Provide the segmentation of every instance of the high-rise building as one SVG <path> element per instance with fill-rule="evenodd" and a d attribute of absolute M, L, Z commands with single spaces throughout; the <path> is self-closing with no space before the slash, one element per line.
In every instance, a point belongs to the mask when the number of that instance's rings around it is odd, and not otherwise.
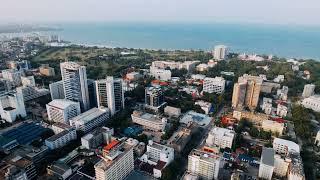
<path fill-rule="evenodd" d="M 100 80 L 95 81 L 96 85 L 96 90 L 98 107 L 100 108 L 102 107 L 109 108 L 110 110 L 111 115 L 113 115 L 117 112 L 124 108 L 124 92 L 122 86 L 122 79 L 115 79 L 112 77 L 107 77 L 106 79 Z"/>
<path fill-rule="evenodd" d="M 228 50 L 226 46 L 222 45 L 218 45 L 214 47 L 214 51 L 213 53 L 214 59 L 219 60 L 224 60 L 226 57 L 228 52 L 227 52 Z"/>
<path fill-rule="evenodd" d="M 90 104 L 90 108 L 98 107 L 97 103 L 97 99 L 96 88 L 95 81 L 91 79 L 88 79 L 87 82 L 88 86 L 89 100 Z"/>
<path fill-rule="evenodd" d="M 164 101 L 164 98 L 162 89 L 159 87 L 146 87 L 145 90 L 145 104 L 150 105 L 148 106 L 158 107 L 162 105 L 163 105 Z"/>
<path fill-rule="evenodd" d="M 224 92 L 225 88 L 225 79 L 221 77 L 217 77 L 213 78 L 205 78 L 203 84 L 203 91 L 205 92 L 212 93 L 216 93 L 220 94 Z"/>
<path fill-rule="evenodd" d="M 83 112 L 89 109 L 90 105 L 89 100 L 88 88 L 87 81 L 86 68 L 85 66 L 81 66 L 78 64 L 74 62 L 64 62 L 60 64 L 62 80 L 63 81 L 64 93 L 66 99 L 80 103 L 81 111 Z"/>
<path fill-rule="evenodd" d="M 84 148 L 88 149 L 92 149 L 96 148 L 102 144 L 109 144 L 111 141 L 112 137 L 114 133 L 114 130 L 106 127 L 99 127 L 87 134 L 81 138 L 81 144 Z"/>
<path fill-rule="evenodd" d="M 4 79 L 8 80 L 14 84 L 12 85 L 19 86 L 21 85 L 21 75 L 22 77 L 24 73 L 23 72 L 16 69 L 7 69 L 2 71 L 2 75 Z"/>
<path fill-rule="evenodd" d="M 113 140 L 110 144 L 105 147 L 104 148 L 104 154 L 102 158 L 99 162 L 94 165 L 95 171 L 96 180 L 110 180 L 108 179 L 117 180 L 122 180 L 126 178 L 134 169 L 134 165 L 133 146 L 130 145 L 126 143 L 121 143 L 117 140 Z"/>
<path fill-rule="evenodd" d="M 275 151 L 271 148 L 264 148 L 262 152 L 259 169 L 259 172 L 258 177 L 262 179 L 264 179 L 271 180 L 272 178 L 273 173 L 274 169 L 274 161 Z"/>
<path fill-rule="evenodd" d="M 261 91 L 261 87 L 263 80 L 261 77 L 257 76 L 253 76 L 245 74 L 244 76 L 238 78 L 238 83 L 234 84 L 234 88 L 232 100 L 232 104 L 233 108 L 240 108 L 245 106 L 252 110 L 256 110 L 254 109 L 258 106 L 260 91 Z"/>
<path fill-rule="evenodd" d="M 51 97 L 52 100 L 57 99 L 63 99 L 65 98 L 64 94 L 63 81 L 59 81 L 49 84 L 49 86 Z"/>
<path fill-rule="evenodd" d="M 211 153 L 195 149 L 193 150 L 192 150 L 188 157 L 188 166 L 187 170 L 192 174 L 196 175 L 200 178 L 206 180 L 210 180 L 214 179 L 217 180 L 218 178 L 220 163 L 221 159 L 218 155 Z"/>
<path fill-rule="evenodd" d="M 18 91 L 19 92 L 9 92 L 1 95 L 0 98 L 0 112 L 1 118 L 11 123 L 15 121 L 17 118 L 18 117 L 26 117 L 26 112 L 23 95 L 22 93 Z"/>
<path fill-rule="evenodd" d="M 304 87 L 304 89 L 302 95 L 303 98 L 307 98 L 313 95 L 314 95 L 315 85 L 313 84 L 306 84 Z"/>
<path fill-rule="evenodd" d="M 79 102 L 75 102 L 65 99 L 55 99 L 46 105 L 47 112 L 48 116 L 48 118 L 50 121 L 66 123 L 67 124 L 69 124 L 69 120 L 74 117 L 80 114 L 80 106 Z"/>

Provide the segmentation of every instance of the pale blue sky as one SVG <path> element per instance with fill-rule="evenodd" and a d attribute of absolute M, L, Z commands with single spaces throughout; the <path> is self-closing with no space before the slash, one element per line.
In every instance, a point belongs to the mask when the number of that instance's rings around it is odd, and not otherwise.
<path fill-rule="evenodd" d="M 200 22 L 220 21 L 218 22 L 248 22 L 274 24 L 299 24 L 320 25 L 320 0 L 1 0 L 0 5 L 0 23 L 17 22 L 37 22 L 41 21 L 48 22 L 73 21 L 167 21 Z"/>

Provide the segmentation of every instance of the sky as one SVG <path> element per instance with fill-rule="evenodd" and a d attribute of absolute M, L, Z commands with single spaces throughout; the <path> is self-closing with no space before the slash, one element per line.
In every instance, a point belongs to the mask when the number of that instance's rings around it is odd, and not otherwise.
<path fill-rule="evenodd" d="M 320 25 L 320 0 L 1 0 L 0 7 L 0 23 L 24 23 L 47 22 L 82 22 L 105 21 L 149 21 L 156 22 L 160 21 L 165 22 L 237 22 L 260 23 L 269 24 Z"/>

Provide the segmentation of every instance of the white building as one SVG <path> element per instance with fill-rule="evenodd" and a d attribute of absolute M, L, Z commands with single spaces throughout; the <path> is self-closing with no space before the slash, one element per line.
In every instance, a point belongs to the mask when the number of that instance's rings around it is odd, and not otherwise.
<path fill-rule="evenodd" d="M 46 105 L 47 112 L 49 121 L 60 122 L 69 124 L 69 120 L 74 117 L 80 114 L 81 113 L 80 109 L 80 105 L 79 102 L 75 102 L 65 99 L 55 99 Z"/>
<path fill-rule="evenodd" d="M 203 86 L 203 92 L 213 93 L 217 93 L 220 94 L 224 92 L 225 88 L 225 79 L 221 77 L 209 78 L 208 77 L 204 79 Z"/>
<path fill-rule="evenodd" d="M 287 174 L 290 163 L 291 165 L 291 160 L 288 156 L 278 155 L 280 154 L 275 154 L 274 159 L 274 174 L 276 174 L 276 175 L 281 177 L 285 177 Z"/>
<path fill-rule="evenodd" d="M 275 153 L 273 149 L 271 148 L 264 148 L 262 152 L 260 163 L 258 176 L 259 178 L 264 179 L 271 180 L 272 178 L 273 173 L 274 169 L 274 157 Z"/>
<path fill-rule="evenodd" d="M 203 80 L 207 77 L 205 75 L 199 74 L 192 74 L 191 77 L 191 79 L 196 80 Z"/>
<path fill-rule="evenodd" d="M 195 105 L 199 105 L 201 108 L 205 113 L 205 114 L 209 114 L 210 111 L 212 107 L 212 104 L 208 102 L 203 101 L 199 100 L 201 101 L 197 101 L 196 100 Z"/>
<path fill-rule="evenodd" d="M 208 126 L 212 119 L 210 116 L 204 114 L 193 112 L 195 111 L 188 111 L 188 112 L 184 114 L 184 116 L 180 119 L 180 123 L 182 123 L 187 125 L 192 123 L 196 123 L 200 126 L 204 127 Z"/>
<path fill-rule="evenodd" d="M 320 112 L 320 96 L 318 95 L 315 95 L 311 96 L 307 98 L 306 98 L 302 101 L 302 105 L 306 108 L 314 110 L 312 111 Z"/>
<path fill-rule="evenodd" d="M 73 128 L 72 128 L 68 130 L 65 130 L 57 134 L 52 136 L 49 138 L 45 140 L 45 144 L 48 148 L 52 150 L 55 149 L 60 148 L 66 145 L 71 141 L 76 139 L 77 137 L 76 130 Z"/>
<path fill-rule="evenodd" d="M 156 115 L 151 114 L 142 112 L 140 111 L 134 111 L 131 116 L 133 123 L 139 124 L 139 125 L 143 126 L 144 130 L 145 129 L 156 131 L 161 131 L 162 133 L 165 129 L 167 123 L 167 119 L 165 118 L 160 117 Z"/>
<path fill-rule="evenodd" d="M 2 73 L 2 77 L 7 80 L 8 80 L 14 84 L 16 86 L 20 86 L 21 84 L 21 76 L 23 76 L 23 72 L 16 69 L 6 69 L 8 70 L 3 70 Z"/>
<path fill-rule="evenodd" d="M 276 122 L 278 121 L 267 120 L 263 120 L 262 123 L 261 128 L 265 131 L 270 131 L 274 133 L 278 133 L 279 135 L 283 135 L 282 134 L 284 130 L 284 124 L 282 123 Z"/>
<path fill-rule="evenodd" d="M 154 77 L 159 80 L 167 81 L 171 80 L 171 72 L 170 70 L 160 69 L 156 67 L 152 67 L 151 65 L 150 70 L 150 75 Z"/>
<path fill-rule="evenodd" d="M 277 91 L 277 95 L 280 100 L 287 101 L 288 95 L 287 97 L 289 89 L 287 86 L 283 86 L 282 89 L 278 89 Z"/>
<path fill-rule="evenodd" d="M 151 71 L 151 67 L 160 69 L 164 69 L 168 68 L 173 69 L 185 69 L 189 71 L 192 71 L 195 67 L 196 63 L 200 62 L 198 61 L 186 61 L 182 62 L 168 61 L 153 61 L 151 66 L 150 69 Z"/>
<path fill-rule="evenodd" d="M 277 83 L 279 83 L 284 82 L 285 78 L 284 75 L 279 75 L 275 78 L 274 79 L 273 81 Z"/>
<path fill-rule="evenodd" d="M 224 60 L 226 57 L 228 52 L 227 52 L 228 50 L 226 46 L 222 45 L 218 45 L 214 47 L 214 50 L 213 55 L 215 60 Z"/>
<path fill-rule="evenodd" d="M 30 76 L 24 77 L 22 76 L 21 78 L 22 86 L 25 86 L 23 87 L 28 86 L 35 87 L 36 83 L 35 85 L 35 81 L 34 76 Z"/>
<path fill-rule="evenodd" d="M 59 81 L 49 84 L 49 87 L 52 100 L 57 99 L 63 99 L 65 98 L 64 94 L 63 81 Z"/>
<path fill-rule="evenodd" d="M 147 146 L 147 150 L 145 154 L 141 156 L 140 160 L 146 163 L 153 165 L 155 165 L 155 167 L 153 170 L 153 176 L 156 178 L 161 178 L 162 174 L 161 172 L 163 168 L 164 168 L 170 163 L 174 160 L 174 149 L 170 147 L 156 143 L 151 140 L 150 140 Z"/>
<path fill-rule="evenodd" d="M 208 70 L 209 68 L 209 66 L 208 65 L 203 63 L 204 64 L 200 64 L 196 66 L 196 70 L 200 72 L 203 72 Z"/>
<path fill-rule="evenodd" d="M 302 95 L 303 98 L 307 98 L 313 95 L 314 95 L 315 85 L 313 84 L 306 84 L 304 87 L 304 89 Z"/>
<path fill-rule="evenodd" d="M 40 97 L 48 95 L 50 93 L 48 89 L 46 89 L 42 88 L 42 89 L 32 86 L 21 86 L 16 88 L 17 92 L 19 92 L 23 94 L 23 97 L 25 102 L 28 101 L 39 98 Z"/>
<path fill-rule="evenodd" d="M 25 117 L 27 116 L 26 113 L 24 101 L 23 96 L 21 92 L 8 92 L 10 93 L 1 94 L 0 97 L 0 112 L 1 118 L 11 123 L 15 121 L 17 117 Z"/>
<path fill-rule="evenodd" d="M 122 143 L 122 144 L 112 147 L 109 152 L 106 152 L 104 156 L 99 162 L 94 165 L 95 171 L 95 179 L 98 180 L 122 180 L 126 178 L 134 169 L 134 161 L 133 150 L 133 146 L 131 146 L 126 143 Z"/>
<path fill-rule="evenodd" d="M 164 105 L 164 97 L 162 89 L 159 87 L 146 87 L 145 90 L 145 104 L 152 107 L 157 108 L 158 108 Z"/>
<path fill-rule="evenodd" d="M 114 133 L 114 132 L 113 128 L 101 127 L 98 128 L 87 134 L 81 138 L 81 146 L 87 149 L 92 149 L 96 148 L 102 144 L 109 144 Z"/>
<path fill-rule="evenodd" d="M 288 107 L 279 103 L 277 106 L 277 115 L 281 117 L 283 117 L 287 116 L 288 111 Z"/>
<path fill-rule="evenodd" d="M 232 130 L 227 129 L 225 128 L 215 127 L 211 129 L 208 136 L 206 140 L 206 144 L 209 146 L 216 146 L 222 149 L 227 148 L 232 148 L 233 141 L 235 136 L 235 132 Z"/>
<path fill-rule="evenodd" d="M 286 155 L 292 152 L 300 153 L 300 146 L 294 142 L 288 140 L 277 138 L 275 138 L 273 142 L 273 148 L 276 152 L 276 153 L 280 154 L 284 154 Z"/>
<path fill-rule="evenodd" d="M 263 101 L 261 108 L 265 113 L 266 114 L 270 115 L 272 112 L 272 99 L 270 98 L 265 98 L 264 96 Z"/>
<path fill-rule="evenodd" d="M 56 122 L 58 123 L 54 123 L 51 127 L 51 128 L 55 134 L 58 134 L 66 130 L 69 130 L 73 128 L 69 125 L 61 122 Z"/>
<path fill-rule="evenodd" d="M 64 93 L 66 99 L 80 103 L 81 111 L 83 112 L 89 109 L 90 105 L 89 101 L 89 97 L 87 81 L 86 67 L 85 66 L 81 66 L 78 64 L 74 62 L 64 62 L 60 64 L 62 80 L 63 81 Z"/>
<path fill-rule="evenodd" d="M 97 127 L 98 127 L 104 124 L 109 118 L 109 109 L 105 108 L 104 109 L 100 108 L 93 108 L 77 116 L 70 119 L 70 125 L 83 132 L 86 133 Z"/>
<path fill-rule="evenodd" d="M 192 150 L 188 157 L 188 166 L 187 171 L 191 174 L 197 175 L 200 178 L 206 180 L 213 180 L 211 179 L 217 180 L 218 178 L 220 165 L 221 159 L 218 155 L 207 152 L 202 151 L 195 149 L 193 150 Z"/>
<path fill-rule="evenodd" d="M 164 113 L 169 116 L 173 116 L 178 117 L 181 115 L 181 110 L 180 108 L 176 108 L 171 106 L 166 106 L 164 109 Z"/>
<path fill-rule="evenodd" d="M 124 108 L 124 93 L 122 85 L 123 82 L 122 79 L 114 79 L 113 77 L 109 76 L 106 79 L 95 81 L 96 86 L 96 90 L 98 106 L 100 108 L 109 108 L 111 115 L 113 115 L 117 112 Z"/>
<path fill-rule="evenodd" d="M 317 133 L 317 135 L 316 135 L 314 144 L 317 144 L 315 145 L 320 146 L 320 129 Z"/>

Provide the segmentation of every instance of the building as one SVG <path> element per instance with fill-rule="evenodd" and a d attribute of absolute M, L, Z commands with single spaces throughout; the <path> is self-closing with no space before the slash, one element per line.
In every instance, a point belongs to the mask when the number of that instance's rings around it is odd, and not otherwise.
<path fill-rule="evenodd" d="M 27 86 L 35 87 L 36 83 L 35 85 L 35 81 L 34 76 L 25 76 L 27 77 L 22 76 L 21 78 L 22 86 L 26 87 Z"/>
<path fill-rule="evenodd" d="M 269 120 L 266 120 L 262 121 L 262 123 L 261 128 L 265 131 L 270 131 L 274 133 L 278 133 L 278 135 L 282 135 L 282 134 L 284 130 L 284 124 L 282 123 L 280 123 L 276 121 Z"/>
<path fill-rule="evenodd" d="M 153 61 L 152 64 L 152 66 L 150 67 L 150 71 L 151 71 L 151 67 L 154 68 L 159 69 L 167 69 L 165 68 L 174 69 L 185 69 L 190 72 L 191 71 L 195 68 L 196 63 L 200 62 L 198 61 L 186 61 L 182 62 L 168 61 Z"/>
<path fill-rule="evenodd" d="M 159 87 L 146 87 L 145 90 L 145 104 L 149 106 L 155 107 L 159 107 L 164 105 L 164 97 L 162 89 Z"/>
<path fill-rule="evenodd" d="M 32 161 L 29 160 L 19 155 L 16 155 L 12 154 L 3 161 L 5 161 L 4 163 L 11 166 L 11 167 L 15 167 L 22 172 L 20 175 L 20 172 L 18 178 L 24 177 L 21 179 L 27 179 L 27 180 L 31 179 L 35 179 L 37 176 L 37 172 L 35 167 Z M 24 174 L 25 172 L 25 175 L 21 175 Z M 10 175 L 10 170 L 9 173 Z M 16 175 L 15 172 L 14 174 Z M 3 177 L 5 176 L 0 176 Z"/>
<path fill-rule="evenodd" d="M 24 170 L 17 167 L 13 165 L 5 163 L 1 163 L 0 172 L 0 177 L 7 180 L 7 179 L 22 180 L 28 180 L 28 178 L 25 171 Z"/>
<path fill-rule="evenodd" d="M 200 64 L 196 66 L 196 70 L 200 72 L 203 72 L 208 70 L 209 68 L 209 66 L 208 65 L 203 63 L 204 64 Z"/>
<path fill-rule="evenodd" d="M 131 116 L 133 123 L 139 124 L 139 125 L 143 126 L 144 129 L 148 129 L 149 130 L 162 132 L 164 131 L 167 124 L 167 120 L 166 118 L 151 114 L 140 111 L 134 111 Z"/>
<path fill-rule="evenodd" d="M 287 101 L 288 95 L 287 97 L 289 89 L 287 86 L 283 86 L 282 89 L 278 89 L 277 92 L 278 99 L 285 101 Z"/>
<path fill-rule="evenodd" d="M 73 128 L 69 125 L 61 122 L 56 122 L 58 123 L 54 123 L 51 127 L 51 128 L 55 134 L 58 134 L 64 131 L 64 130 L 68 130 Z"/>
<path fill-rule="evenodd" d="M 50 94 L 49 90 L 47 89 L 42 88 L 42 89 L 32 86 L 21 86 L 16 88 L 17 92 L 21 93 L 22 95 L 23 93 L 23 98 L 25 102 L 36 99 L 40 97 L 46 96 L 46 95 Z"/>
<path fill-rule="evenodd" d="M 109 144 L 114 133 L 114 130 L 106 127 L 98 127 L 98 128 L 82 137 L 81 140 L 81 145 L 87 149 L 93 149 L 103 144 Z"/>
<path fill-rule="evenodd" d="M 206 113 L 204 114 L 209 114 L 211 110 L 212 106 L 212 104 L 211 103 L 200 100 L 201 101 L 197 101 L 196 100 L 195 105 L 199 105 L 204 112 Z"/>
<path fill-rule="evenodd" d="M 277 138 L 275 138 L 273 142 L 273 147 L 274 149 L 277 154 L 282 154 L 286 155 L 292 152 L 300 153 L 300 146 L 294 142 L 288 140 Z"/>
<path fill-rule="evenodd" d="M 265 98 L 264 96 L 263 101 L 261 108 L 264 112 L 264 113 L 268 115 L 272 114 L 272 108 L 273 110 L 272 103 L 272 99 L 270 98 Z"/>
<path fill-rule="evenodd" d="M 209 146 L 216 146 L 219 148 L 223 149 L 228 148 L 232 148 L 233 141 L 235 136 L 235 132 L 232 130 L 227 129 L 225 128 L 215 127 L 211 129 L 208 136 L 206 140 L 206 144 Z"/>
<path fill-rule="evenodd" d="M 11 91 L 13 87 L 11 86 L 13 86 L 12 82 L 8 81 L 10 80 L 4 79 L 0 79 L 0 94 L 1 94 Z"/>
<path fill-rule="evenodd" d="M 147 163 L 151 165 L 154 165 L 153 172 L 153 176 L 156 178 L 161 178 L 162 174 L 162 170 L 169 164 L 174 160 L 174 149 L 170 147 L 156 143 L 151 140 L 149 140 L 146 153 L 140 158 L 141 161 Z"/>
<path fill-rule="evenodd" d="M 221 159 L 218 155 L 195 149 L 190 152 L 190 153 L 188 157 L 188 165 L 187 170 L 190 174 L 197 175 L 200 179 L 207 180 L 218 179 L 219 171 Z"/>
<path fill-rule="evenodd" d="M 151 66 L 150 69 L 150 75 L 154 77 L 159 80 L 167 81 L 171 80 L 171 72 L 170 70 L 160 69 L 156 67 Z"/>
<path fill-rule="evenodd" d="M 78 64 L 74 62 L 64 62 L 60 64 L 62 80 L 63 81 L 64 93 L 66 99 L 80 103 L 80 107 L 82 112 L 88 110 L 90 106 L 89 99 L 87 80 L 86 68 L 85 66 L 81 66 Z"/>
<path fill-rule="evenodd" d="M 134 165 L 133 146 L 131 146 L 126 143 L 119 144 L 119 142 L 115 140 L 108 145 L 104 148 L 105 152 L 104 155 L 100 161 L 94 165 L 96 180 L 110 180 L 108 179 L 117 180 L 121 180 L 126 178 L 134 169 Z"/>
<path fill-rule="evenodd" d="M 191 79 L 196 80 L 203 80 L 207 77 L 205 75 L 199 74 L 192 74 L 191 77 Z"/>
<path fill-rule="evenodd" d="M 293 152 L 289 154 L 290 158 L 291 158 L 291 162 L 289 166 L 288 173 L 288 180 L 303 180 L 307 179 L 305 177 L 303 166 L 303 162 L 301 157 L 299 153 Z"/>
<path fill-rule="evenodd" d="M 143 76 L 139 73 L 137 72 L 131 72 L 126 74 L 126 79 L 130 81 L 134 81 L 137 80 Z"/>
<path fill-rule="evenodd" d="M 304 89 L 302 95 L 303 98 L 307 98 L 313 95 L 314 95 L 315 85 L 313 84 L 306 84 L 304 87 Z"/>
<path fill-rule="evenodd" d="M 164 109 L 164 113 L 169 116 L 178 117 L 181 115 L 181 110 L 180 108 L 176 108 L 171 106 L 166 106 Z"/>
<path fill-rule="evenodd" d="M 96 107 L 98 107 L 97 99 L 96 86 L 95 81 L 91 79 L 87 79 L 88 89 L 89 99 L 90 105 L 90 109 Z"/>
<path fill-rule="evenodd" d="M 316 135 L 314 144 L 318 146 L 320 146 L 320 131 L 319 129 Z"/>
<path fill-rule="evenodd" d="M 57 99 L 63 99 L 65 98 L 64 94 L 63 81 L 59 81 L 49 84 L 49 86 L 51 97 L 52 100 Z"/>
<path fill-rule="evenodd" d="M 224 92 L 225 88 L 225 79 L 221 77 L 209 78 L 208 77 L 204 79 L 203 86 L 203 92 L 211 93 L 215 93 L 220 94 Z"/>
<path fill-rule="evenodd" d="M 27 70 L 31 68 L 30 62 L 26 60 L 20 60 L 18 61 L 10 61 L 7 63 L 8 67 L 8 68 L 13 69 L 23 70 Z"/>
<path fill-rule="evenodd" d="M 49 64 L 42 64 L 39 68 L 40 75 L 41 74 L 45 76 L 55 76 L 55 72 L 54 68 L 50 67 Z"/>
<path fill-rule="evenodd" d="M 2 75 L 3 79 L 4 79 L 8 80 L 13 83 L 14 86 L 20 86 L 21 84 L 21 77 L 22 77 L 24 73 L 23 72 L 16 69 L 7 69 L 2 71 Z"/>
<path fill-rule="evenodd" d="M 113 79 L 115 78 L 109 76 L 105 79 L 96 81 L 97 101 L 98 107 L 101 108 L 109 108 L 111 115 L 113 115 L 117 112 L 124 108 L 124 92 L 122 86 L 122 79 Z"/>
<path fill-rule="evenodd" d="M 281 117 L 283 117 L 287 116 L 288 111 L 288 107 L 284 105 L 279 103 L 277 106 L 277 113 L 276 114 Z"/>
<path fill-rule="evenodd" d="M 306 108 L 314 110 L 312 111 L 320 112 L 320 96 L 318 95 L 315 95 L 311 96 L 307 98 L 303 99 L 302 103 L 301 104 Z"/>
<path fill-rule="evenodd" d="M 264 148 L 262 151 L 262 152 L 259 169 L 258 177 L 262 179 L 264 179 L 271 180 L 272 178 L 273 173 L 274 169 L 274 163 L 275 165 L 274 159 L 275 151 L 271 148 Z"/>
<path fill-rule="evenodd" d="M 286 155 L 282 155 L 276 154 L 274 156 L 274 174 L 280 177 L 285 177 L 287 174 L 289 166 L 291 163 L 291 158 Z"/>
<path fill-rule="evenodd" d="M 191 138 L 192 130 L 187 127 L 182 127 L 184 128 L 181 128 L 172 135 L 169 139 L 167 143 L 167 145 L 173 148 L 177 152 L 182 152 L 182 151 L 185 147 Z"/>
<path fill-rule="evenodd" d="M 223 45 L 218 45 L 214 47 L 213 55 L 215 60 L 224 60 L 226 57 L 228 53 L 227 51 L 228 51 L 227 47 Z"/>
<path fill-rule="evenodd" d="M 284 82 L 285 78 L 284 75 L 279 75 L 275 78 L 274 79 L 273 81 L 277 83 L 279 83 Z"/>
<path fill-rule="evenodd" d="M 67 165 L 63 163 L 61 163 L 57 162 L 53 164 L 48 166 L 47 169 L 47 174 L 54 177 L 55 178 L 63 180 L 65 180 L 70 176 L 72 175 L 72 169 Z"/>
<path fill-rule="evenodd" d="M 66 145 L 71 141 L 76 139 L 77 137 L 76 131 L 75 128 L 71 128 L 63 131 L 57 134 L 56 134 L 45 140 L 45 145 L 51 150 L 60 148 Z"/>
<path fill-rule="evenodd" d="M 74 117 L 80 114 L 81 113 L 80 109 L 80 105 L 79 102 L 75 102 L 65 99 L 54 99 L 54 100 L 47 104 L 46 107 L 49 121 L 60 122 L 64 123 L 69 124 L 69 120 Z"/>
<path fill-rule="evenodd" d="M 70 119 L 70 125 L 83 132 L 86 133 L 97 127 L 101 126 L 105 123 L 106 123 L 109 118 L 109 109 L 105 108 L 93 108 L 77 116 Z"/>
<path fill-rule="evenodd" d="M 238 83 L 235 83 L 233 93 L 232 100 L 232 104 L 233 108 L 241 108 L 245 106 L 252 110 L 256 110 L 254 109 L 258 106 L 260 91 L 261 91 L 261 87 L 263 80 L 261 77 L 257 76 L 253 76 L 245 74 L 241 77 L 238 78 Z"/>
<path fill-rule="evenodd" d="M 10 123 L 12 123 L 18 118 L 22 118 L 27 116 L 25 107 L 23 95 L 22 93 L 18 91 L 19 92 L 11 92 L 5 93 L 0 95 L 0 112 L 1 118 L 5 120 Z"/>
<path fill-rule="evenodd" d="M 199 126 L 206 127 L 211 121 L 212 120 L 210 116 L 204 114 L 193 112 L 195 111 L 188 111 L 188 112 L 184 114 L 184 116 L 180 119 L 180 123 L 186 124 L 187 125 L 193 123 L 195 123 L 199 125 Z"/>

